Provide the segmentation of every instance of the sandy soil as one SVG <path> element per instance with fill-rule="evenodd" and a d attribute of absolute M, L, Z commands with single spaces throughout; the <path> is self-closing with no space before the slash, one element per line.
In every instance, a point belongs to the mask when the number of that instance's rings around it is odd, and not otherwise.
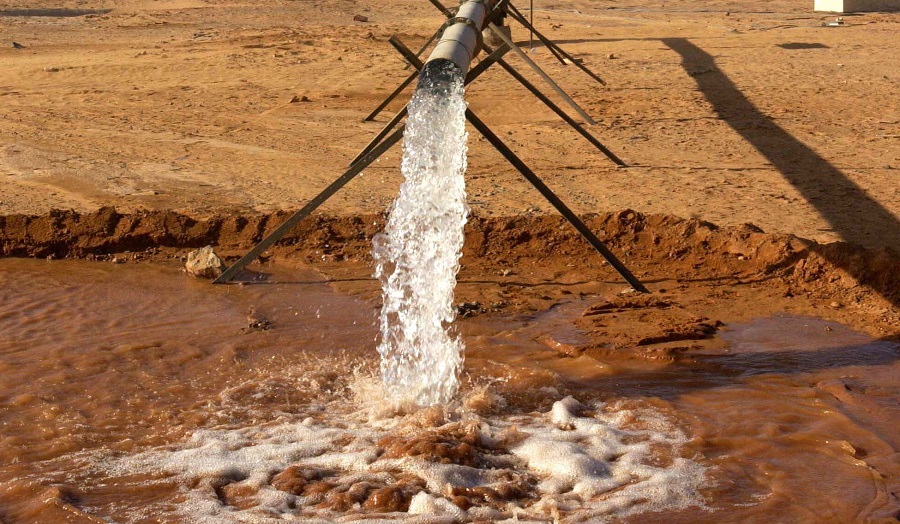
<path fill-rule="evenodd" d="M 632 167 L 619 169 L 500 70 L 491 70 L 469 88 L 468 102 L 578 214 L 599 213 L 593 224 L 654 291 L 672 285 L 655 283 L 688 278 L 698 301 L 713 280 L 729 298 L 743 281 L 768 290 L 767 301 L 748 300 L 749 315 L 788 309 L 798 281 L 817 290 L 821 306 L 880 336 L 896 335 L 898 310 L 897 251 L 900 247 L 900 79 L 894 56 L 900 14 L 845 15 L 843 27 L 822 26 L 833 17 L 787 1 L 655 4 L 637 1 L 611 6 L 568 0 L 539 6 L 534 16 L 538 27 L 607 80 L 605 88 L 537 44 L 531 54 L 599 123 L 586 127 Z M 184 249 L 212 241 L 233 256 L 252 245 L 289 210 L 296 209 L 336 177 L 390 116 L 388 111 L 373 122 L 361 121 L 408 73 L 386 39 L 396 34 L 415 49 L 438 27 L 441 17 L 426 1 L 393 1 L 387 8 L 368 1 L 256 2 L 182 0 L 145 2 L 63 3 L 50 14 L 27 2 L 0 2 L 3 37 L 20 45 L 0 49 L 0 165 L 3 254 L 25 256 L 92 256 L 159 248 Z M 523 285 L 513 294 L 526 297 L 534 283 L 618 279 L 553 214 L 552 208 L 473 130 L 467 178 L 473 215 L 459 294 L 462 301 L 523 303 L 486 297 L 501 292 L 465 282 L 513 270 Z M 324 269 L 366 276 L 369 240 L 398 186 L 397 146 L 322 208 L 331 218 L 308 223 L 290 240 Z M 567 288 L 550 284 L 534 295 L 551 301 Z M 508 60 L 539 85 L 540 81 L 518 57 Z M 544 268 L 533 275 L 516 266 L 527 262 Z M 528 33 L 517 27 L 513 36 L 527 47 Z M 843 304 L 866 304 L 862 315 Z"/>
<path fill-rule="evenodd" d="M 698 218 L 722 225 L 754 224 L 768 232 L 790 233 L 818 241 L 844 240 L 869 246 L 900 248 L 900 144 L 900 80 L 895 53 L 900 14 L 865 14 L 844 17 L 845 27 L 822 27 L 832 16 L 814 12 L 804 1 L 667 2 L 664 6 L 642 1 L 617 2 L 615 6 L 576 0 L 537 3 L 536 25 L 609 82 L 604 88 L 573 67 L 560 65 L 545 48 L 536 46 L 532 55 L 599 122 L 588 129 L 633 167 L 619 170 L 499 69 L 489 71 L 469 88 L 469 104 L 579 213 L 633 210 Z M 90 211 L 109 204 L 122 210 L 171 209 L 194 215 L 294 209 L 334 179 L 390 116 L 390 112 L 367 124 L 361 121 L 406 75 L 402 61 L 386 40 L 395 33 L 416 49 L 441 23 L 441 16 L 424 0 L 365 1 L 268 1 L 248 3 L 197 0 L 92 2 L 93 15 L 62 17 L 10 16 L 41 7 L 33 1 L 0 1 L 0 116 L 0 214 L 43 214 L 54 208 Z M 550 212 L 551 208 L 478 136 L 470 140 L 469 183 L 473 212 L 481 216 Z M 399 148 L 395 148 L 323 209 L 333 213 L 381 212 L 397 192 Z M 518 57 L 508 59 L 536 84 L 541 82 Z M 55 3 L 59 8 L 84 9 L 82 2 Z M 527 43 L 528 33 L 516 28 L 515 39 Z"/>

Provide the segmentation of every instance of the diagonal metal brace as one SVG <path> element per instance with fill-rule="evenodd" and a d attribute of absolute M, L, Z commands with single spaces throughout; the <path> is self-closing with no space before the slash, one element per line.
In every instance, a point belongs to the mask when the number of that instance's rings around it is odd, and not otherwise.
<path fill-rule="evenodd" d="M 558 94 L 590 125 L 595 125 L 596 123 L 566 92 L 523 51 L 506 34 L 501 31 L 493 21 L 493 16 L 487 25 L 490 30 L 508 46 L 521 58 Z M 429 2 L 442 12 L 445 16 L 451 17 L 456 15 L 446 8 L 437 0 L 429 0 Z M 506 0 L 502 5 L 508 5 L 512 8 L 512 4 Z M 501 8 L 499 3 L 497 8 Z"/>
<path fill-rule="evenodd" d="M 509 5 L 509 16 L 531 31 L 554 55 L 561 63 L 566 64 L 565 59 L 580 69 L 593 79 L 602 85 L 607 85 L 604 80 L 584 65 L 581 60 L 574 57 L 563 49 L 557 44 L 537 30 L 533 24 L 527 20 L 521 12 L 511 3 Z"/>
<path fill-rule="evenodd" d="M 470 69 L 465 80 L 465 85 L 471 83 L 492 65 L 500 62 L 502 57 L 510 49 L 504 44 L 499 47 L 491 53 L 477 65 Z M 379 143 L 408 113 L 408 104 L 401 109 L 363 149 L 350 163 L 350 165 L 355 163 Z M 396 37 L 392 37 L 389 41 L 418 71 L 423 65 L 420 59 L 416 56 Z"/>
<path fill-rule="evenodd" d="M 508 160 L 541 194 L 601 255 L 637 292 L 648 293 L 650 292 L 609 249 L 599 239 L 587 226 L 511 149 L 481 120 L 468 108 L 466 112 L 466 119 Z"/>
<path fill-rule="evenodd" d="M 376 116 L 408 86 L 412 81 L 416 79 L 419 73 L 417 69 L 409 75 L 397 88 L 374 109 L 364 120 L 366 122 L 374 120 Z"/>
<path fill-rule="evenodd" d="M 495 24 L 491 23 L 488 27 L 496 35 L 507 45 L 521 58 L 555 91 L 590 125 L 595 125 L 596 123 L 572 98 L 517 45 L 504 33 Z"/>
<path fill-rule="evenodd" d="M 308 216 L 391 147 L 401 139 L 406 126 L 402 126 L 351 167 L 342 175 L 300 210 L 296 212 L 266 237 L 250 251 L 221 274 L 212 284 L 219 284 L 226 283 L 232 280 L 248 265 L 259 257 L 263 252 L 274 244 L 292 229 L 303 219 Z"/>
<path fill-rule="evenodd" d="M 528 90 L 588 141 L 604 154 L 608 158 L 621 167 L 628 167 L 626 163 L 605 146 L 597 139 L 583 128 L 574 120 L 508 63 L 502 59 L 497 61 L 499 65 Z"/>

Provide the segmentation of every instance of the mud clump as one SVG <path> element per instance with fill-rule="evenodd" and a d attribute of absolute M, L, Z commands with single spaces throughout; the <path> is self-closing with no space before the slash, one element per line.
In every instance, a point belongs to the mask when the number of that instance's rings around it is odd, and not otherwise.
<path fill-rule="evenodd" d="M 620 296 L 607 300 L 593 304 L 583 311 L 582 316 L 585 317 L 604 314 L 624 312 L 624 311 L 647 308 L 665 309 L 672 306 L 672 302 L 653 295 L 637 295 L 635 296 Z"/>
<path fill-rule="evenodd" d="M 240 510 L 248 509 L 259 505 L 258 496 L 259 488 L 242 482 L 229 483 L 215 490 L 222 503 Z"/>
<path fill-rule="evenodd" d="M 405 485 L 386 486 L 372 490 L 367 499 L 363 505 L 364 509 L 375 512 L 383 513 L 390 512 L 404 512 L 408 511 L 412 497 L 424 488 L 424 482 L 418 483 L 409 483 Z"/>
<path fill-rule="evenodd" d="M 319 510 L 328 510 L 338 512 L 356 511 L 380 513 L 403 512 L 408 510 L 412 499 L 416 494 L 425 489 L 425 481 L 415 475 L 407 473 L 397 473 L 388 477 L 376 476 L 362 480 L 352 478 L 342 479 L 339 472 L 318 470 L 314 468 L 295 465 L 287 468 L 274 476 L 270 483 L 274 488 L 296 496 L 303 497 L 304 505 L 312 506 Z"/>
<path fill-rule="evenodd" d="M 479 460 L 476 447 L 481 443 L 477 435 L 470 434 L 464 435 L 460 438 L 436 433 L 429 433 L 418 437 L 409 438 L 402 436 L 389 436 L 379 440 L 378 445 L 385 450 L 380 458 L 388 459 L 392 458 L 415 457 L 425 461 L 446 464 L 454 464 L 475 467 L 479 466 Z"/>
<path fill-rule="evenodd" d="M 298 466 L 291 466 L 272 477 L 270 484 L 277 489 L 295 495 L 303 495 L 308 486 L 313 486 L 316 482 L 321 480 L 326 474 L 321 471 L 310 468 L 305 468 Z"/>
<path fill-rule="evenodd" d="M 408 511 L 412 499 L 416 494 L 425 489 L 425 481 L 415 475 L 405 474 L 397 477 L 394 483 L 389 484 L 375 481 L 363 481 L 337 487 L 328 494 L 323 502 L 317 505 L 317 509 L 327 509 L 340 512 L 345 512 L 354 508 L 377 513 L 400 512 Z"/>

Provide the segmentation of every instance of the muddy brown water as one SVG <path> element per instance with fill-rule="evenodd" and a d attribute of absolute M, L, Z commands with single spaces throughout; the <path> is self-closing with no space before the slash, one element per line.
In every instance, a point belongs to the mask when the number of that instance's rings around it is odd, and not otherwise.
<path fill-rule="evenodd" d="M 2 259 L 0 267 L 0 522 L 254 522 L 368 520 L 453 521 L 483 517 L 492 520 L 678 522 L 896 522 L 900 507 L 900 347 L 896 342 L 878 341 L 834 323 L 807 317 L 779 316 L 725 327 L 722 348 L 689 354 L 671 363 L 625 358 L 565 358 L 539 341 L 546 335 L 576 344 L 583 335 L 572 326 L 587 304 L 577 299 L 533 316 L 482 316 L 459 322 L 467 348 L 462 402 L 440 414 L 386 412 L 373 386 L 377 304 L 333 292 L 323 277 L 308 267 L 283 267 L 261 285 L 215 286 L 185 277 L 177 266 Z M 619 470 L 615 453 L 598 476 L 628 473 L 633 479 L 579 498 L 575 487 L 546 492 L 550 476 L 566 474 L 524 452 L 519 432 L 554 436 L 557 448 L 578 453 L 599 427 L 613 435 L 621 449 L 642 445 L 633 465 Z M 587 407 L 568 427 L 554 418 L 559 402 L 569 394 Z M 430 488 L 441 464 L 473 474 L 443 488 Z M 293 496 L 272 477 L 294 463 Z M 476 485 L 474 478 L 505 470 L 505 484 Z M 415 491 L 429 492 L 411 507 L 434 509 L 432 514 L 407 515 Z M 433 501 L 441 497 L 471 509 L 458 514 Z M 373 471 L 385 449 L 397 456 L 381 471 Z M 683 496 L 659 495 L 663 485 L 683 487 Z M 504 436 L 489 440 L 484 434 L 495 430 Z"/>

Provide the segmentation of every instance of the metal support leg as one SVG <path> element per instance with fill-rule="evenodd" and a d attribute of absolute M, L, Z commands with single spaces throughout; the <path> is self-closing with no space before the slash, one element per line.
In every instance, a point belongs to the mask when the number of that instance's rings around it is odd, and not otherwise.
<path fill-rule="evenodd" d="M 555 91 L 589 124 L 594 125 L 597 123 L 557 84 L 523 51 L 505 34 L 492 22 L 488 27 L 508 46 L 518 55 Z"/>
<path fill-rule="evenodd" d="M 392 101 L 418 76 L 419 73 L 417 69 L 407 77 L 389 96 L 364 119 L 364 121 L 371 121 Z"/>
<path fill-rule="evenodd" d="M 496 34 L 502 41 L 514 51 L 555 91 L 590 125 L 595 125 L 596 123 L 575 101 L 532 60 L 508 37 L 497 27 L 495 23 L 491 22 L 487 25 L 492 32 Z M 444 7 L 438 0 L 430 0 L 428 1 L 444 14 L 447 18 L 454 16 L 453 12 Z M 511 3 L 507 1 L 505 5 L 514 8 Z M 603 82 L 601 78 L 599 82 Z"/>
<path fill-rule="evenodd" d="M 416 56 L 421 56 L 424 51 L 425 51 L 432 42 L 440 36 L 443 31 L 443 27 L 440 28 L 434 33 L 432 35 L 420 49 L 416 54 Z M 407 70 L 414 65 L 412 63 L 407 63 L 403 70 Z"/>
<path fill-rule="evenodd" d="M 405 105 L 363 149 L 350 163 L 351 166 L 375 147 L 408 113 L 408 105 Z M 483 60 L 469 71 L 465 80 L 466 85 L 472 82 L 492 65 L 498 62 L 509 49 L 505 44 L 492 52 Z M 421 60 L 411 54 L 411 51 L 399 40 L 392 36 L 391 43 L 406 59 L 415 60 L 410 62 L 418 71 L 422 66 Z"/>
<path fill-rule="evenodd" d="M 557 44 L 539 32 L 532 23 L 528 21 L 514 5 L 509 4 L 510 12 L 511 17 L 534 33 L 538 38 L 564 64 L 564 60 L 560 59 L 560 55 L 568 60 L 574 65 L 583 71 L 594 80 L 605 86 L 606 82 L 583 64 L 580 59 L 577 59 L 565 51 Z"/>
<path fill-rule="evenodd" d="M 296 212 L 245 255 L 231 266 L 212 283 L 216 284 L 227 283 L 236 277 L 244 268 L 296 226 L 303 219 L 324 203 L 339 190 L 354 178 L 387 150 L 401 139 L 406 126 L 402 126 L 354 165 L 302 208 Z"/>
<path fill-rule="evenodd" d="M 348 165 L 351 166 L 358 162 L 363 157 L 376 147 L 384 137 L 388 135 L 393 129 L 408 113 L 408 103 L 399 111 L 363 149 Z"/>
<path fill-rule="evenodd" d="M 418 76 L 418 71 L 416 71 L 406 78 L 402 84 L 393 92 L 375 109 L 363 120 L 365 121 L 371 121 L 394 99 Z M 431 36 L 416 54 L 417 57 L 421 55 L 427 48 L 441 33 L 443 29 L 440 29 Z M 411 62 L 408 62 L 406 67 L 403 69 L 407 69 L 413 65 Z"/>
<path fill-rule="evenodd" d="M 624 167 L 628 165 L 584 129 L 558 106 L 510 65 L 503 60 L 499 60 L 498 64 L 540 100 L 548 107 L 612 161 L 618 165 Z"/>
<path fill-rule="evenodd" d="M 449 9 L 444 6 L 437 0 L 428 0 L 430 3 L 443 13 L 446 17 L 450 18 L 455 16 L 455 12 Z"/>
<path fill-rule="evenodd" d="M 541 193 L 556 209 L 603 257 L 635 290 L 644 293 L 650 293 L 647 289 L 610 250 L 606 247 L 577 215 L 569 209 L 549 187 L 520 159 L 507 147 L 497 135 L 469 109 L 466 109 L 466 117 L 471 124 Z"/>

